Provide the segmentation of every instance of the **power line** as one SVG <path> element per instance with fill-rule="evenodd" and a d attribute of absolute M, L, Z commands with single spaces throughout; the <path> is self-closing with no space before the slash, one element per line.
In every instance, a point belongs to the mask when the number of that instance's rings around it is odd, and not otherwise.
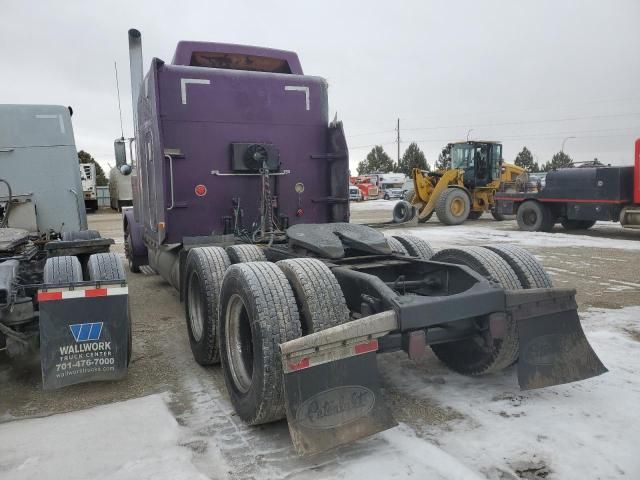
<path fill-rule="evenodd" d="M 504 126 L 517 125 L 538 124 L 580 120 L 606 118 L 613 118 L 629 116 L 640 115 L 640 112 L 631 112 L 627 113 L 607 114 L 598 115 L 570 117 L 555 119 L 533 120 L 516 121 L 504 122 L 500 122 L 481 124 L 470 123 L 466 124 L 450 125 L 427 127 L 423 127 L 405 128 L 405 130 L 412 131 L 418 131 L 435 130 L 452 128 L 485 127 Z M 395 132 L 397 129 L 375 132 L 350 135 L 348 137 L 355 137 L 369 135 L 374 135 Z"/>
<path fill-rule="evenodd" d="M 501 110 L 489 112 L 459 112 L 453 113 L 449 112 L 419 117 L 406 117 L 410 120 L 421 120 L 434 118 L 439 119 L 446 116 L 453 117 L 480 115 L 491 115 L 507 113 L 513 113 L 530 112 L 543 110 L 572 108 L 577 106 L 597 104 L 626 102 L 640 100 L 640 97 L 620 97 L 613 99 L 601 99 L 549 107 L 539 107 L 523 109 L 505 110 Z M 357 133 L 350 136 L 360 136 L 372 134 L 387 133 L 395 130 L 384 130 L 386 131 Z M 383 125 L 388 123 L 385 120 L 380 122 L 366 123 L 369 125 Z M 357 124 L 360 122 L 349 122 L 352 124 Z"/>
<path fill-rule="evenodd" d="M 502 122 L 482 124 L 472 123 L 444 126 L 410 128 L 404 129 L 407 130 L 414 131 L 431 130 L 451 128 L 482 127 L 503 126 L 516 125 L 535 124 L 557 122 L 580 120 L 590 119 L 622 117 L 629 116 L 640 115 L 640 112 L 634 112 L 632 113 L 625 113 L 601 115 L 583 116 L 569 117 L 557 119 L 533 120 L 513 122 Z"/>
<path fill-rule="evenodd" d="M 627 128 L 618 128 L 576 131 L 550 132 L 538 134 L 508 135 L 504 136 L 500 136 L 500 140 L 507 139 L 524 139 L 529 138 L 534 139 L 538 138 L 542 139 L 547 138 L 562 138 L 568 134 L 575 134 L 579 138 L 604 138 L 631 135 L 635 132 L 640 132 L 640 127 L 629 127 Z M 386 146 L 396 144 L 397 140 L 385 142 L 379 142 L 371 144 L 355 146 L 350 146 L 349 149 L 356 149 L 372 147 L 379 145 Z M 420 143 L 436 143 L 449 142 L 453 139 L 451 137 L 439 139 L 425 139 L 413 140 L 413 142 Z M 584 135 L 586 134 L 608 132 L 627 131 L 628 129 L 629 133 L 612 135 Z"/>
<path fill-rule="evenodd" d="M 625 97 L 627 98 L 607 99 L 595 100 L 584 102 L 580 102 L 573 104 L 567 104 L 559 106 L 546 107 L 537 107 L 524 109 L 506 110 L 502 110 L 490 112 L 481 112 L 459 113 L 450 114 L 450 116 L 456 117 L 459 116 L 469 116 L 481 114 L 482 115 L 492 115 L 508 113 L 513 114 L 513 113 L 532 112 L 544 110 L 553 110 L 573 108 L 577 106 L 607 103 L 613 103 L 626 102 L 640 100 L 640 97 Z M 443 114 L 433 115 L 421 117 L 412 117 L 415 119 L 441 118 L 449 114 Z"/>
<path fill-rule="evenodd" d="M 351 137 L 355 137 L 371 135 L 375 135 L 393 132 L 397 131 L 394 129 L 390 129 L 392 130 L 388 130 L 373 132 L 369 132 L 353 134 L 349 135 Z"/>

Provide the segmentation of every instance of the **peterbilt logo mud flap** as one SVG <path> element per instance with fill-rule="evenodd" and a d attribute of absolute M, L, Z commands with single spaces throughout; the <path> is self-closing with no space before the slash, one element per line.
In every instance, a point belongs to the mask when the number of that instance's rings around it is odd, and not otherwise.
<path fill-rule="evenodd" d="M 287 417 L 293 443 L 299 454 L 312 454 L 327 450 L 379 432 L 397 425 L 381 397 L 378 382 L 378 372 L 375 352 L 342 359 L 285 374 L 285 385 Z"/>

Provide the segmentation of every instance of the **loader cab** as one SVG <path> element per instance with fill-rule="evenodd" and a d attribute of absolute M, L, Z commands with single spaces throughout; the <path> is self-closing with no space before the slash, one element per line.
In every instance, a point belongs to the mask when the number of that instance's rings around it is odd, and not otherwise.
<path fill-rule="evenodd" d="M 472 188 L 485 186 L 494 181 L 500 179 L 502 156 L 502 144 L 493 142 L 463 142 L 452 145 L 451 154 L 451 164 L 453 169 L 463 170 L 464 182 L 465 186 Z"/>

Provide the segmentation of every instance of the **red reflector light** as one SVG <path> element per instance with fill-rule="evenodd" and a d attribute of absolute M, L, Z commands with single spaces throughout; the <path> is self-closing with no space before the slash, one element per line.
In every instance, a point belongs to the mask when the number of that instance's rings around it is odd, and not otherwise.
<path fill-rule="evenodd" d="M 306 357 L 302 359 L 297 363 L 291 363 L 289 364 L 289 368 L 292 372 L 293 371 L 304 369 L 309 367 L 310 366 L 310 362 L 308 357 Z"/>
<path fill-rule="evenodd" d="M 378 340 L 374 339 L 368 342 L 361 343 L 354 345 L 354 350 L 356 354 L 361 354 L 370 352 L 375 351 L 377 351 L 378 347 Z"/>
<path fill-rule="evenodd" d="M 103 288 L 97 288 L 99 289 L 94 289 L 86 290 L 85 293 L 85 297 L 96 297 L 107 296 L 107 289 Z"/>
<path fill-rule="evenodd" d="M 202 184 L 199 184 L 195 186 L 195 194 L 200 197 L 204 196 L 207 194 L 207 190 L 206 186 Z"/>
<path fill-rule="evenodd" d="M 58 300 L 62 299 L 62 292 L 39 292 L 37 297 L 39 302 L 54 300 Z"/>

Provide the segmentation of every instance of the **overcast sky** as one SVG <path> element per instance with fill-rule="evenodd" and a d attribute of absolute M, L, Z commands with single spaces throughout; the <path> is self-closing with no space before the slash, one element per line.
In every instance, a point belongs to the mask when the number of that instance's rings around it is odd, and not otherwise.
<path fill-rule="evenodd" d="M 597 157 L 606 163 L 629 164 L 633 161 L 633 140 L 640 136 L 640 1 L 358 1 L 133 1 L 121 2 L 0 0 L 2 23 L 0 30 L 0 103 L 46 103 L 72 105 L 77 148 L 89 151 L 104 167 L 113 162 L 112 142 L 120 133 L 113 61 L 119 66 L 125 137 L 132 134 L 130 88 L 128 69 L 127 30 L 133 26 L 142 31 L 146 72 L 153 56 L 170 61 L 178 40 L 216 41 L 266 46 L 297 51 L 305 73 L 326 77 L 329 83 L 330 111 L 344 121 L 353 168 L 375 144 L 381 144 L 395 158 L 395 123 L 400 117 L 402 150 L 412 141 L 417 141 L 432 163 L 445 142 L 464 139 L 471 128 L 471 138 L 503 140 L 505 160 L 511 161 L 525 144 L 540 162 L 548 161 L 567 137 L 565 149 L 577 162 Z"/>

